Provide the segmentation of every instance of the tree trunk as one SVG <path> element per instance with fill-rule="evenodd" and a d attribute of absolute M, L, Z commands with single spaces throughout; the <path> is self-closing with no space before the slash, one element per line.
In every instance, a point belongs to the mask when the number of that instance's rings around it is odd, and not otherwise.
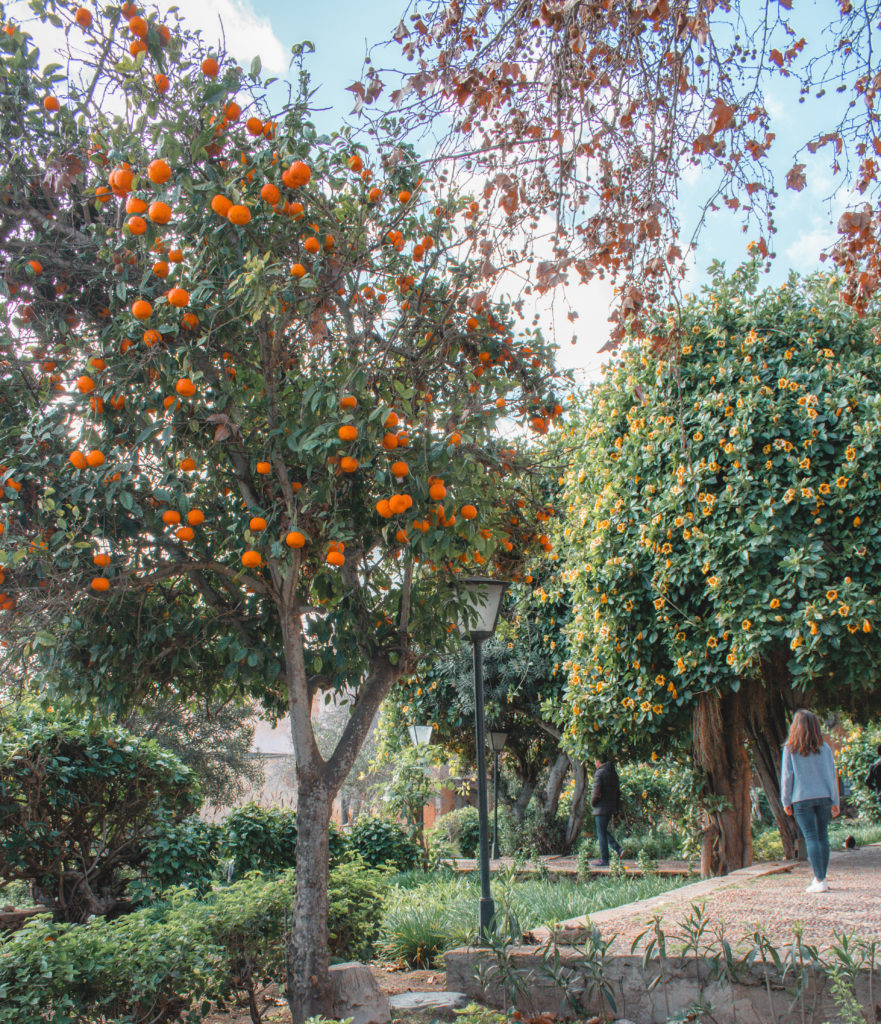
<path fill-rule="evenodd" d="M 556 815 L 564 781 L 570 765 L 569 756 L 561 751 L 552 766 L 544 790 L 542 801 L 544 813 L 549 820 L 553 820 Z"/>
<path fill-rule="evenodd" d="M 796 859 L 798 831 L 793 818 L 785 814 L 781 800 L 780 785 L 782 750 L 788 731 L 788 721 L 794 709 L 794 696 L 785 660 L 776 659 L 768 663 L 763 663 L 763 679 L 746 684 L 745 699 L 747 712 L 745 726 L 756 769 L 780 833 L 786 859 Z"/>
<path fill-rule="evenodd" d="M 329 984 L 328 884 L 329 880 L 329 826 L 333 796 L 320 776 L 307 777 L 302 772 L 298 776 L 296 898 L 294 908 L 292 927 L 286 938 L 287 989 L 286 994 L 293 1022 L 301 1022 L 313 1016 L 330 1016 L 332 1011 L 332 996 Z"/>
<path fill-rule="evenodd" d="M 744 695 L 740 692 L 728 694 L 722 698 L 712 693 L 701 694 L 696 705 L 693 722 L 694 756 L 696 765 L 705 775 L 708 795 L 714 804 L 723 803 L 722 807 L 713 807 L 708 812 L 709 823 L 703 834 L 701 852 L 701 872 L 703 877 L 722 874 L 747 866 L 752 862 L 752 843 L 750 825 L 750 765 L 745 743 Z"/>
<path fill-rule="evenodd" d="M 572 760 L 571 764 L 574 776 L 574 788 L 571 808 L 565 836 L 565 853 L 571 851 L 580 833 L 585 815 L 587 804 L 587 775 L 586 766 L 581 762 Z"/>

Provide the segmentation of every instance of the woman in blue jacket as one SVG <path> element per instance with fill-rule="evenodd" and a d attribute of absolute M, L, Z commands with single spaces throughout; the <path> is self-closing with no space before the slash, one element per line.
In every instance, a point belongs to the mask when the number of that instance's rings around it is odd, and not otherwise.
<path fill-rule="evenodd" d="M 781 797 L 785 812 L 794 816 L 805 841 L 808 859 L 814 872 L 814 879 L 805 891 L 815 893 L 827 892 L 829 888 L 826 877 L 830 854 L 827 830 L 831 817 L 837 817 L 840 812 L 840 801 L 836 769 L 831 748 L 823 739 L 819 719 L 810 711 L 802 709 L 795 713 L 783 751 L 781 778 Z"/>

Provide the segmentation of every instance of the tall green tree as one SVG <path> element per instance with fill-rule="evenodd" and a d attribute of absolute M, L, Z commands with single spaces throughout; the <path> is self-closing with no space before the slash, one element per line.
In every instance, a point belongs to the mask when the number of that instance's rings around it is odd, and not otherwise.
<path fill-rule="evenodd" d="M 836 279 L 820 276 L 761 291 L 754 262 L 728 276 L 714 265 L 711 284 L 681 310 L 681 331 L 658 315 L 649 341 L 626 349 L 568 425 L 573 464 L 565 479 L 569 517 L 563 533 L 574 603 L 565 722 L 575 747 L 586 744 L 598 728 L 645 757 L 687 730 L 692 734 L 694 756 L 716 801 L 703 849 L 705 868 L 723 872 L 750 862 L 748 743 L 791 856 L 795 833 L 781 808 L 778 785 L 781 749 L 792 707 L 841 708 L 861 719 L 878 709 L 881 692 L 874 669 L 879 653 L 879 565 L 881 561 L 881 474 L 878 457 L 881 378 L 877 317 L 858 318 L 838 299 Z"/>
<path fill-rule="evenodd" d="M 80 10 L 69 0 L 35 0 L 32 10 L 67 33 L 71 60 L 43 67 L 30 37 L 16 25 L 0 35 L 0 74 L 7 111 L 0 128 L 0 259 L 2 263 L 2 390 L 16 399 L 2 422 L 2 548 L 5 655 L 33 662 L 48 680 L 84 701 L 127 707 L 158 688 L 173 687 L 176 697 L 249 695 L 290 714 L 297 769 L 298 865 L 287 995 L 294 1022 L 329 1009 L 328 824 L 332 800 L 346 778 L 386 693 L 427 651 L 441 648 L 460 603 L 448 587 L 454 571 L 478 566 L 511 574 L 538 537 L 536 527 L 510 525 L 521 472 L 530 459 L 525 442 L 506 440 L 498 425 L 507 416 L 542 432 L 557 411 L 550 349 L 536 331 L 522 331 L 511 306 L 487 298 L 497 272 L 491 256 L 462 240 L 459 220 L 469 203 L 426 179 L 411 151 L 386 127 L 372 139 L 376 162 L 344 132 L 323 137 L 311 124 L 303 92 L 273 112 L 257 59 L 247 73 L 181 25 L 163 26 L 156 11 Z M 320 754 L 311 723 L 312 703 L 323 690 L 347 694 L 349 721 L 330 755 Z"/>

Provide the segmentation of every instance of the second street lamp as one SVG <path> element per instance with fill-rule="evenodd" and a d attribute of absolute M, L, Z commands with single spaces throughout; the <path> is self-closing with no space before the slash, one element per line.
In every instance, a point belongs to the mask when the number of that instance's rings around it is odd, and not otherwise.
<path fill-rule="evenodd" d="M 482 643 L 494 634 L 503 595 L 509 583 L 485 577 L 470 577 L 463 581 L 466 604 L 459 627 L 460 634 L 472 640 L 474 663 L 476 747 L 479 827 L 479 861 L 481 894 L 479 904 L 479 939 L 485 942 L 491 932 L 494 908 L 490 887 L 487 793 Z"/>
<path fill-rule="evenodd" d="M 498 800 L 499 756 L 505 745 L 508 733 L 499 731 L 491 731 L 489 734 L 490 746 L 493 753 L 494 764 L 493 773 L 494 797 L 493 810 L 493 831 L 492 858 L 497 860 L 500 856 L 498 838 Z"/>

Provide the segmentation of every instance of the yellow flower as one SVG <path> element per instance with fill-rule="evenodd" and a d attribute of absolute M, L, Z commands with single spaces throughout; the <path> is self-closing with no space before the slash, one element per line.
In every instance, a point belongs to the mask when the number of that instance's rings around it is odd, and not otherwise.
<path fill-rule="evenodd" d="M 860 526 L 861 522 L 861 518 L 860 516 L 856 516 L 853 521 L 853 526 L 856 528 Z"/>
<path fill-rule="evenodd" d="M 733 653 L 729 652 L 729 653 L 726 658 L 726 660 L 727 664 L 731 665 L 735 664 L 734 663 L 735 658 Z"/>
<path fill-rule="evenodd" d="M 868 620 L 864 619 L 862 623 L 862 630 L 865 634 L 871 632 L 871 626 Z"/>
<path fill-rule="evenodd" d="M 742 629 L 745 631 L 749 631 L 751 628 L 751 621 L 747 619 L 742 621 Z"/>
<path fill-rule="evenodd" d="M 792 640 L 790 646 L 792 650 L 797 650 L 803 643 L 802 637 L 800 635 L 796 635 Z"/>
<path fill-rule="evenodd" d="M 838 613 L 841 617 L 845 617 L 850 614 L 850 610 L 849 605 L 845 604 L 841 604 L 838 608 Z"/>
<path fill-rule="evenodd" d="M 777 598 L 773 598 L 770 602 L 770 608 L 775 609 L 780 607 L 781 602 Z"/>
<path fill-rule="evenodd" d="M 831 602 L 836 600 L 838 596 L 837 590 L 829 590 L 826 594 L 827 600 Z"/>
<path fill-rule="evenodd" d="M 715 588 L 719 583 L 718 578 L 715 575 L 708 577 L 707 582 L 711 587 Z"/>
<path fill-rule="evenodd" d="M 846 449 L 845 453 L 847 461 L 853 461 L 856 457 L 856 450 L 851 446 Z"/>
<path fill-rule="evenodd" d="M 836 481 L 836 487 L 842 489 L 847 486 L 849 481 L 848 477 L 841 475 Z"/>
<path fill-rule="evenodd" d="M 657 761 L 658 759 L 658 755 L 654 750 L 651 754 L 651 760 L 653 761 Z"/>
<path fill-rule="evenodd" d="M 664 605 L 664 599 L 660 597 L 655 599 L 653 603 L 655 608 L 659 611 Z"/>
<path fill-rule="evenodd" d="M 831 493 L 831 489 L 828 483 L 821 483 L 818 489 L 820 494 L 827 495 Z"/>

